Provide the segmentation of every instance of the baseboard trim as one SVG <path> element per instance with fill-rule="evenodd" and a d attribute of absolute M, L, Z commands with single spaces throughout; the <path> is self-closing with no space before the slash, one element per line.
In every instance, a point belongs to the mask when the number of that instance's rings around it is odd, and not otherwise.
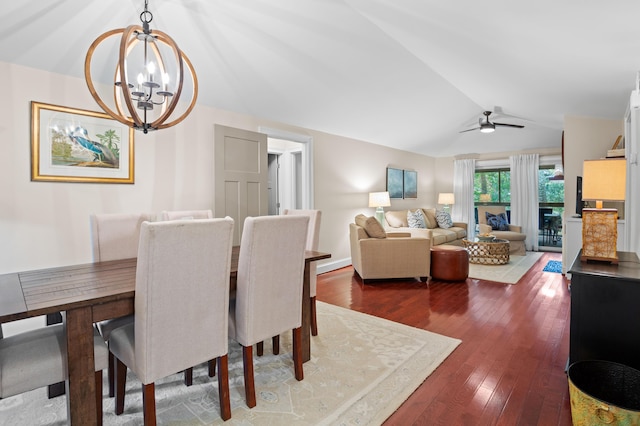
<path fill-rule="evenodd" d="M 319 274 L 339 269 L 345 267 L 352 265 L 351 258 L 345 258 L 338 260 L 332 261 L 318 265 L 317 269 L 317 273 Z"/>

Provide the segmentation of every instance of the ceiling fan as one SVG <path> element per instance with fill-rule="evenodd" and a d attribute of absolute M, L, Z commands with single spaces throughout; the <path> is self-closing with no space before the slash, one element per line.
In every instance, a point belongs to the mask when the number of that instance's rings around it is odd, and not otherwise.
<path fill-rule="evenodd" d="M 475 127 L 471 129 L 460 131 L 460 133 L 467 132 L 479 129 L 481 133 L 490 133 L 495 131 L 496 126 L 508 127 L 519 128 L 525 128 L 521 125 L 492 122 L 490 121 L 489 116 L 493 113 L 490 111 L 484 111 L 483 113 L 484 117 L 479 118 L 479 127 Z"/>

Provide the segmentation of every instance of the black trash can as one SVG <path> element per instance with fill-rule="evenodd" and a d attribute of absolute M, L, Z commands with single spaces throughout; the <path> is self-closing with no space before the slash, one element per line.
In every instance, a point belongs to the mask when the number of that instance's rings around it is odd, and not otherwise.
<path fill-rule="evenodd" d="M 640 425 L 640 371 L 622 364 L 607 361 L 593 360 L 574 362 L 568 369 L 568 377 L 570 394 L 572 421 L 574 426 L 583 425 L 587 426 L 604 425 Z"/>

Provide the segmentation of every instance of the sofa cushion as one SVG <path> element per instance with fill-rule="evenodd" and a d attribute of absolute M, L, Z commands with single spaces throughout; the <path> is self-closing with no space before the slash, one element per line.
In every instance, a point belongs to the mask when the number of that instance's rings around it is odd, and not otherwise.
<path fill-rule="evenodd" d="M 385 212 L 385 218 L 389 226 L 395 228 L 404 227 L 408 227 L 407 216 L 407 210 L 400 210 L 396 211 L 389 211 Z"/>
<path fill-rule="evenodd" d="M 425 216 L 425 222 L 428 229 L 434 229 L 438 227 L 435 208 L 430 208 L 424 209 L 423 207 L 423 212 Z"/>
<path fill-rule="evenodd" d="M 436 210 L 436 219 L 439 227 L 445 229 L 452 228 L 453 224 L 450 214 L 448 212 L 441 210 Z"/>
<path fill-rule="evenodd" d="M 409 228 L 426 228 L 426 225 L 424 215 L 421 209 L 416 209 L 415 212 L 407 211 L 407 220 Z"/>
<path fill-rule="evenodd" d="M 369 237 L 374 238 L 386 238 L 386 232 L 382 226 L 375 217 L 367 217 L 361 214 L 355 217 L 355 224 L 363 228 Z"/>
<path fill-rule="evenodd" d="M 461 228 L 451 228 L 446 228 L 448 229 L 440 228 L 436 228 L 432 230 L 432 235 L 433 243 L 432 245 L 444 244 L 452 242 L 460 238 L 456 230 Z"/>
<path fill-rule="evenodd" d="M 455 226 L 452 227 L 447 229 L 447 230 L 452 232 L 455 233 L 456 237 L 455 239 L 462 239 L 467 237 L 467 233 L 466 229 L 461 227 Z"/>
<path fill-rule="evenodd" d="M 507 217 L 505 213 L 493 214 L 486 211 L 486 223 L 491 226 L 492 230 L 507 231 L 509 230 L 509 225 Z"/>

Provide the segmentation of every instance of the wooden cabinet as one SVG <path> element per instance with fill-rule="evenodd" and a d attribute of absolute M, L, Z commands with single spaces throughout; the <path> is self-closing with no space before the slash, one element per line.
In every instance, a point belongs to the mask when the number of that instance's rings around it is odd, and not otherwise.
<path fill-rule="evenodd" d="M 640 262 L 636 253 L 618 251 L 619 265 L 597 262 L 581 262 L 578 257 L 569 270 L 572 275 L 571 286 L 570 345 L 569 365 L 574 362 L 584 360 L 603 360 L 616 362 L 640 369 L 640 296 Z"/>

